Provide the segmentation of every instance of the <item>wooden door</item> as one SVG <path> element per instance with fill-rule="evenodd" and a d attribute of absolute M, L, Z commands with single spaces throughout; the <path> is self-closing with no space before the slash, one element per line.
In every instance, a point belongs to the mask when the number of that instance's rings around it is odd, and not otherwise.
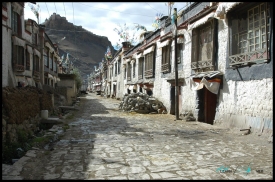
<path fill-rule="evenodd" d="M 217 95 L 211 92 L 206 88 L 204 86 L 203 90 L 204 88 L 204 122 L 209 123 L 207 124 L 212 124 L 213 126 L 213 122 L 215 118 L 216 109 Z"/>
<path fill-rule="evenodd" d="M 175 115 L 175 86 L 171 86 L 170 95 L 171 105 L 170 110 L 170 114 Z"/>

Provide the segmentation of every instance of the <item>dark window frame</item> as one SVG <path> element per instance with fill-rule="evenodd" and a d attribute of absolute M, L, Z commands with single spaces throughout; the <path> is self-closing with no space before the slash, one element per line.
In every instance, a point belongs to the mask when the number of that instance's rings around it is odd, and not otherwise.
<path fill-rule="evenodd" d="M 132 66 L 130 60 L 127 64 L 127 81 L 131 81 L 131 70 Z"/>
<path fill-rule="evenodd" d="M 216 70 L 216 58 L 215 51 L 216 47 L 217 31 L 217 20 L 215 19 L 211 19 L 213 20 L 210 20 L 204 24 L 192 30 L 192 45 L 191 52 L 192 50 L 191 59 L 191 69 L 197 72 L 212 71 Z"/>
<path fill-rule="evenodd" d="M 30 66 L 31 60 L 30 54 L 27 49 L 25 49 L 26 61 L 26 70 L 30 70 Z"/>
<path fill-rule="evenodd" d="M 154 51 L 153 51 L 149 53 L 148 53 L 144 56 L 145 58 L 145 68 L 144 77 L 146 78 L 150 78 L 154 77 Z"/>
<path fill-rule="evenodd" d="M 140 57 L 139 60 L 138 76 L 138 79 L 143 79 L 144 67 L 144 57 Z"/>
<path fill-rule="evenodd" d="M 269 62 L 270 58 L 270 8 L 268 1 L 263 3 L 255 3 L 249 6 L 242 7 L 242 10 L 238 10 L 233 11 L 228 14 L 229 24 L 229 40 L 230 44 L 229 49 L 229 67 L 250 66 L 256 64 Z"/>
<path fill-rule="evenodd" d="M 163 47 L 162 48 L 162 59 L 161 72 L 163 73 L 167 73 L 171 72 L 171 64 L 172 50 L 171 43 L 169 43 L 169 44 Z"/>

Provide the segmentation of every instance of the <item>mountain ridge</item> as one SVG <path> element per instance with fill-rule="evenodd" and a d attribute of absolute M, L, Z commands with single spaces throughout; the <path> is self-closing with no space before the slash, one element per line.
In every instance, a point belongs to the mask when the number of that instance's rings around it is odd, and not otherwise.
<path fill-rule="evenodd" d="M 94 70 L 94 66 L 98 66 L 104 57 L 106 51 L 108 46 L 109 46 L 113 56 L 116 52 L 116 51 L 106 36 L 102 36 L 94 34 L 91 32 L 85 29 L 81 26 L 77 26 L 67 21 L 66 17 L 61 17 L 59 14 L 53 13 L 48 20 L 47 18 L 44 23 L 45 27 L 45 31 L 53 43 L 57 43 L 59 50 L 59 54 L 61 58 L 62 55 L 66 57 L 68 52 L 69 56 L 69 59 L 72 60 L 74 66 L 80 70 L 82 78 L 89 74 Z"/>

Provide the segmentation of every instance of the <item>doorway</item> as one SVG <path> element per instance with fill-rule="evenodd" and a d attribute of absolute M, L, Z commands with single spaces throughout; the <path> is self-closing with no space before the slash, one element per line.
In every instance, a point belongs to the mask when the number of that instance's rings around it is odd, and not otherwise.
<path fill-rule="evenodd" d="M 171 100 L 170 114 L 175 115 L 175 86 L 171 86 L 170 93 L 170 102 Z"/>
<path fill-rule="evenodd" d="M 215 94 L 211 92 L 204 86 L 202 89 L 197 91 L 197 93 L 199 100 L 199 105 L 198 120 L 205 123 L 213 125 L 215 117 L 216 112 L 217 94 Z"/>

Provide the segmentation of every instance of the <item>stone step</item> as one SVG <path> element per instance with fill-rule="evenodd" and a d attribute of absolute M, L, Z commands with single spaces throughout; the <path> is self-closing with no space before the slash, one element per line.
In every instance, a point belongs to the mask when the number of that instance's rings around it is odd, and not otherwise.
<path fill-rule="evenodd" d="M 57 118 L 49 118 L 45 119 L 41 119 L 40 122 L 43 124 L 62 124 L 63 122 L 61 119 Z"/>

